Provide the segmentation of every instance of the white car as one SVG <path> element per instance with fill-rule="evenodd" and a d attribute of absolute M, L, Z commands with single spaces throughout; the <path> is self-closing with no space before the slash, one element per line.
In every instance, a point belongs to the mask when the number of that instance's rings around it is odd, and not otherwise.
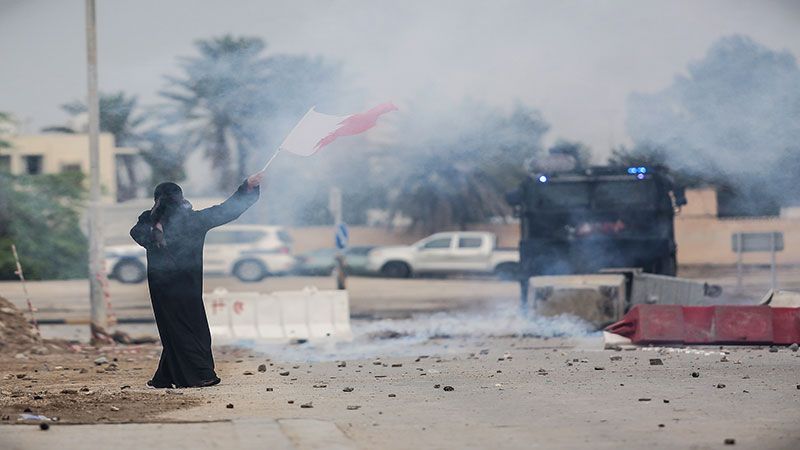
<path fill-rule="evenodd" d="M 493 274 L 506 279 L 514 278 L 519 264 L 519 254 L 517 249 L 500 249 L 496 247 L 496 235 L 488 232 L 446 232 L 432 235 L 409 246 L 375 248 L 368 254 L 367 271 L 389 277 L 402 278 L 409 277 L 415 274 L 455 274 L 460 273 Z"/>
<path fill-rule="evenodd" d="M 290 236 L 283 227 L 276 226 L 244 225 L 234 224 L 213 229 L 206 235 L 204 251 L 204 273 L 213 274 L 235 275 L 240 281 L 251 282 L 259 281 L 267 276 L 288 273 L 294 268 L 295 262 L 291 249 L 292 241 Z M 124 283 L 139 283 L 146 279 L 146 250 L 138 245 L 119 246 L 106 247 L 106 268 L 109 272 L 109 277 Z"/>

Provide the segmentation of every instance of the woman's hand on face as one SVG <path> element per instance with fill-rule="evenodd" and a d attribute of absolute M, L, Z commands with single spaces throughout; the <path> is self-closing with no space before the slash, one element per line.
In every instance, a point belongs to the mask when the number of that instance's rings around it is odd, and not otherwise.
<path fill-rule="evenodd" d="M 265 175 L 265 171 L 261 171 L 256 173 L 248 177 L 247 180 L 248 189 L 252 189 L 256 187 L 256 186 L 260 186 Z"/>

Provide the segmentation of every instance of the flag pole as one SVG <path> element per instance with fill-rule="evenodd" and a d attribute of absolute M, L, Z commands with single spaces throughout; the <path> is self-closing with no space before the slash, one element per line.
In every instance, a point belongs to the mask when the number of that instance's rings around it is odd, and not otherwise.
<path fill-rule="evenodd" d="M 276 158 L 280 152 L 281 151 L 280 146 L 273 154 L 262 169 L 261 172 L 263 172 L 267 170 L 267 169 Z"/>

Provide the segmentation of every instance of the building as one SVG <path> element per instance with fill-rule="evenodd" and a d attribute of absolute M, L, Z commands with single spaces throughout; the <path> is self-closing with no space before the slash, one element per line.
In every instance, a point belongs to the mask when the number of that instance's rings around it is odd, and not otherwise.
<path fill-rule="evenodd" d="M 89 173 L 89 142 L 87 134 L 49 133 L 45 134 L 11 136 L 3 138 L 11 144 L 11 148 L 0 148 L 0 171 L 7 171 L 15 175 L 23 175 L 54 174 L 68 172 L 76 172 Z M 132 148 L 116 147 L 113 135 L 102 132 L 99 137 L 100 177 L 102 197 L 105 203 L 117 202 L 119 186 L 119 169 L 121 159 L 127 156 L 136 156 L 139 150 Z"/>

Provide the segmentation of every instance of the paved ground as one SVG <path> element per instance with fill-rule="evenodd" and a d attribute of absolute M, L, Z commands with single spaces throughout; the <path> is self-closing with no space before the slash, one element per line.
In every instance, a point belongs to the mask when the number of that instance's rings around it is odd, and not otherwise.
<path fill-rule="evenodd" d="M 773 353 L 764 348 L 719 348 L 685 351 L 646 349 L 627 351 L 601 350 L 599 339 L 590 337 L 579 341 L 528 338 L 440 339 L 411 345 L 398 341 L 411 356 L 384 355 L 359 360 L 311 362 L 292 360 L 293 354 L 279 348 L 265 355 L 247 351 L 217 352 L 222 385 L 212 388 L 153 393 L 138 387 L 155 365 L 155 359 L 145 360 L 143 372 L 133 370 L 140 360 L 122 365 L 112 373 L 94 373 L 91 359 L 69 364 L 72 370 L 82 364 L 91 370 L 80 381 L 41 372 L 31 375 L 38 383 L 14 378 L 0 382 L 3 390 L 28 392 L 15 400 L 20 413 L 25 404 L 37 413 L 62 416 L 48 431 L 0 425 L 0 447 L 83 449 L 87 443 L 73 438 L 89 435 L 99 443 L 114 442 L 116 448 L 250 448 L 255 441 L 265 448 L 331 449 L 325 442 L 338 442 L 339 448 L 388 449 L 425 448 L 592 448 L 722 448 L 726 439 L 735 439 L 736 448 L 789 449 L 800 446 L 800 396 L 797 353 L 785 348 Z M 192 408 L 172 409 L 154 416 L 138 402 L 112 401 L 120 411 L 114 412 L 104 399 L 76 410 L 47 400 L 66 386 L 86 386 L 97 395 L 119 391 L 120 385 L 136 382 L 127 395 L 161 395 L 162 399 L 184 398 L 191 401 Z M 95 407 L 95 424 L 118 420 L 173 421 L 212 421 L 202 425 L 63 425 L 74 415 Z M 42 368 L 40 356 L 23 362 L 29 369 Z M 30 400 L 34 390 L 49 392 L 43 400 Z M 653 366 L 650 359 L 660 359 L 663 364 Z M 265 364 L 266 372 L 259 372 L 258 365 Z"/>
<path fill-rule="evenodd" d="M 520 337 L 530 329 L 534 334 L 557 335 L 581 331 L 564 322 L 521 319 L 515 315 L 516 284 L 485 280 L 391 280 L 353 278 L 350 287 L 356 338 L 352 343 L 330 346 L 310 344 L 216 350 L 217 366 L 224 383 L 214 388 L 154 392 L 141 387 L 157 364 L 158 346 L 88 350 L 78 353 L 0 357 L 0 408 L 10 424 L 27 408 L 38 414 L 61 417 L 47 432 L 31 426 L 0 425 L 0 448 L 86 448 L 85 435 L 102 447 L 131 448 L 285 448 L 308 449 L 345 448 L 724 448 L 726 439 L 734 439 L 735 448 L 800 448 L 800 354 L 783 347 L 776 352 L 754 347 L 737 348 L 604 350 L 598 336 L 590 333 L 578 338 L 547 339 Z M 31 283 L 30 290 L 41 316 L 86 315 L 86 281 Z M 729 269 L 705 269 L 683 273 L 723 285 L 727 292 L 724 301 L 755 302 L 769 285 L 769 273 L 760 269 L 749 274 L 743 294 L 735 294 L 735 273 Z M 333 285 L 328 278 L 280 278 L 249 286 L 224 278 L 207 280 L 207 289 L 219 285 L 238 290 L 283 290 L 314 284 L 322 288 Z M 111 285 L 115 308 L 119 316 L 149 314 L 145 286 Z M 25 304 L 17 283 L 0 283 L 0 293 L 21 306 Z M 782 287 L 800 288 L 800 269 L 784 269 L 780 275 Z M 92 362 L 99 355 L 117 359 L 118 368 L 108 371 Z M 664 364 L 650 365 L 656 357 Z"/>

